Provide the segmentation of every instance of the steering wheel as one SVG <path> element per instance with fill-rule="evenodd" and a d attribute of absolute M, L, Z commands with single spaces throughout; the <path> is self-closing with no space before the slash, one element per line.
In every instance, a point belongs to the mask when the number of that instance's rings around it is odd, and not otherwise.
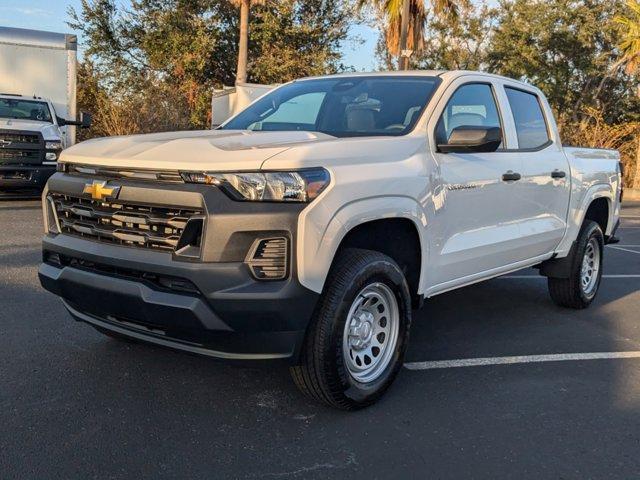
<path fill-rule="evenodd" d="M 405 125 L 401 124 L 392 124 L 387 126 L 383 129 L 388 130 L 403 130 L 407 127 Z"/>

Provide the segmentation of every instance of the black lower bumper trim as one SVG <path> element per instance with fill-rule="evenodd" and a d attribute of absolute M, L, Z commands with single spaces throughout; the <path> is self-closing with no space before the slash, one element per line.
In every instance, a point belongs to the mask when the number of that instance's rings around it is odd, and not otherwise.
<path fill-rule="evenodd" d="M 118 325 L 112 321 L 108 321 L 79 311 L 75 309 L 67 303 L 63 302 L 66 308 L 75 319 L 99 328 L 108 330 L 131 338 L 158 345 L 201 355 L 230 360 L 262 360 L 285 359 L 292 356 L 293 351 L 289 351 L 281 353 L 238 353 L 222 351 L 213 349 L 202 344 L 191 342 L 169 337 L 156 333 L 151 330 L 145 331 L 122 325 Z"/>

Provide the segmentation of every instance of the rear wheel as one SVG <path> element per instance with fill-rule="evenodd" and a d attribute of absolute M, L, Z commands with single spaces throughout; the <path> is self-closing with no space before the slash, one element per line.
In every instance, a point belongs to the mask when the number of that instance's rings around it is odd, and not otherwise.
<path fill-rule="evenodd" d="M 602 274 L 604 238 L 598 223 L 591 221 L 585 221 L 578 238 L 568 278 L 548 278 L 548 288 L 553 301 L 560 306 L 577 309 L 582 309 L 588 307 L 595 297 L 598 291 Z"/>
<path fill-rule="evenodd" d="M 391 258 L 378 252 L 358 249 L 346 249 L 339 255 L 331 272 L 308 332 L 301 356 L 301 364 L 291 368 L 292 377 L 299 388 L 307 395 L 337 408 L 349 410 L 365 407 L 379 399 L 393 381 L 401 366 L 408 339 L 411 317 L 409 288 L 402 272 Z"/>

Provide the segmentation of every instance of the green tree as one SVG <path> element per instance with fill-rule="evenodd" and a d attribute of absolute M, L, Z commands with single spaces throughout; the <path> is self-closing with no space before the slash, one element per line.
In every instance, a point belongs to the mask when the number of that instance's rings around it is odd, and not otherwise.
<path fill-rule="evenodd" d="M 356 13 L 352 3 L 348 0 L 280 0 L 276 2 L 267 2 L 264 7 L 256 9 L 250 37 L 253 46 L 250 58 L 251 77 L 262 83 L 279 83 L 306 76 L 329 74 L 348 69 L 342 62 L 341 44 L 347 40 L 350 26 L 356 21 Z"/>
<path fill-rule="evenodd" d="M 91 71 L 116 105 L 133 105 L 138 111 L 154 112 L 154 105 L 169 116 L 172 123 L 162 122 L 156 124 L 157 129 L 186 128 L 206 128 L 209 124 L 211 94 L 212 88 L 235 83 L 237 67 L 242 75 L 243 63 L 249 69 L 248 80 L 262 83 L 281 82 L 295 77 L 328 72 L 341 68 L 338 61 L 340 45 L 347 37 L 349 27 L 355 19 L 353 4 L 343 0 L 271 0 L 252 6 L 251 29 L 247 46 L 247 61 L 238 61 L 239 18 L 234 0 L 135 0 L 126 11 L 117 0 L 83 0 L 79 10 L 69 9 L 70 26 L 81 33 L 85 48 L 85 58 L 93 64 Z M 131 112 L 132 121 L 127 124 L 139 131 L 152 131 L 154 124 L 139 119 L 136 112 Z M 161 120 L 152 115 L 154 123 Z"/>
<path fill-rule="evenodd" d="M 233 4 L 237 6 L 240 10 L 240 23 L 239 30 L 238 53 L 236 80 L 236 84 L 241 83 L 246 83 L 247 79 L 248 48 L 249 34 L 249 18 L 251 5 L 264 4 L 266 0 L 231 0 Z"/>
<path fill-rule="evenodd" d="M 638 103 L 635 97 L 633 83 L 623 71 L 611 69 L 616 60 L 617 29 L 613 28 L 613 18 L 624 8 L 621 0 L 512 0 L 501 0 L 498 10 L 497 22 L 488 53 L 488 69 L 493 72 L 530 82 L 542 89 L 559 116 L 570 114 L 573 121 L 581 121 L 581 112 L 586 108 L 591 107 L 603 112 L 606 121 L 610 123 L 620 122 L 633 117 L 638 111 Z"/>
<path fill-rule="evenodd" d="M 411 59 L 413 67 L 418 69 L 451 70 L 486 70 L 492 32 L 496 10 L 483 3 L 476 3 L 461 1 L 458 5 L 457 17 L 453 18 L 449 16 L 428 15 L 426 21 L 424 48 Z"/>
<path fill-rule="evenodd" d="M 636 0 L 627 0 L 626 4 L 628 11 L 621 15 L 616 16 L 615 20 L 621 28 L 622 38 L 619 47 L 621 53 L 620 60 L 625 66 L 626 72 L 631 75 L 637 75 L 640 70 L 640 1 Z"/>
<path fill-rule="evenodd" d="M 624 14 L 618 16 L 614 19 L 620 27 L 622 38 L 619 47 L 621 53 L 619 62 L 625 66 L 625 71 L 630 75 L 636 77 L 640 71 L 640 2 L 637 0 L 627 0 L 626 5 L 628 9 Z M 640 139 L 637 139 L 635 173 L 633 187 L 640 188 Z M 636 89 L 636 93 L 640 97 L 640 89 Z"/>
<path fill-rule="evenodd" d="M 424 46 L 424 30 L 427 14 L 425 0 L 358 0 L 358 8 L 369 6 L 374 8 L 383 23 L 383 34 L 386 51 L 390 55 L 399 57 L 398 66 L 402 63 L 400 57 L 403 50 L 407 49 L 416 52 L 420 52 Z M 465 0 L 430 0 L 433 11 L 438 17 L 456 17 L 458 8 L 458 4 Z M 405 59 L 405 68 L 408 63 Z"/>

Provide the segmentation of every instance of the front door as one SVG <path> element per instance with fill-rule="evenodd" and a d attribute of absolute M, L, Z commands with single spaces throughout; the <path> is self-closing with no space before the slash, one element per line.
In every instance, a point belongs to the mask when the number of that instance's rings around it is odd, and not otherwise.
<path fill-rule="evenodd" d="M 453 129 L 462 126 L 476 126 L 499 127 L 503 133 L 503 144 L 496 152 L 476 153 L 433 153 L 438 168 L 434 176 L 436 184 L 434 190 L 439 198 L 434 198 L 435 214 L 429 227 L 432 231 L 429 260 L 431 273 L 428 287 L 434 290 L 441 290 L 472 281 L 477 277 L 520 260 L 517 249 L 520 233 L 516 217 L 517 209 L 514 204 L 517 180 L 510 180 L 510 174 L 517 174 L 521 168 L 521 160 L 517 153 L 505 150 L 505 136 L 494 88 L 490 83 L 478 82 L 451 86 L 455 90 L 450 96 L 435 128 L 436 143 L 448 139 Z"/>

